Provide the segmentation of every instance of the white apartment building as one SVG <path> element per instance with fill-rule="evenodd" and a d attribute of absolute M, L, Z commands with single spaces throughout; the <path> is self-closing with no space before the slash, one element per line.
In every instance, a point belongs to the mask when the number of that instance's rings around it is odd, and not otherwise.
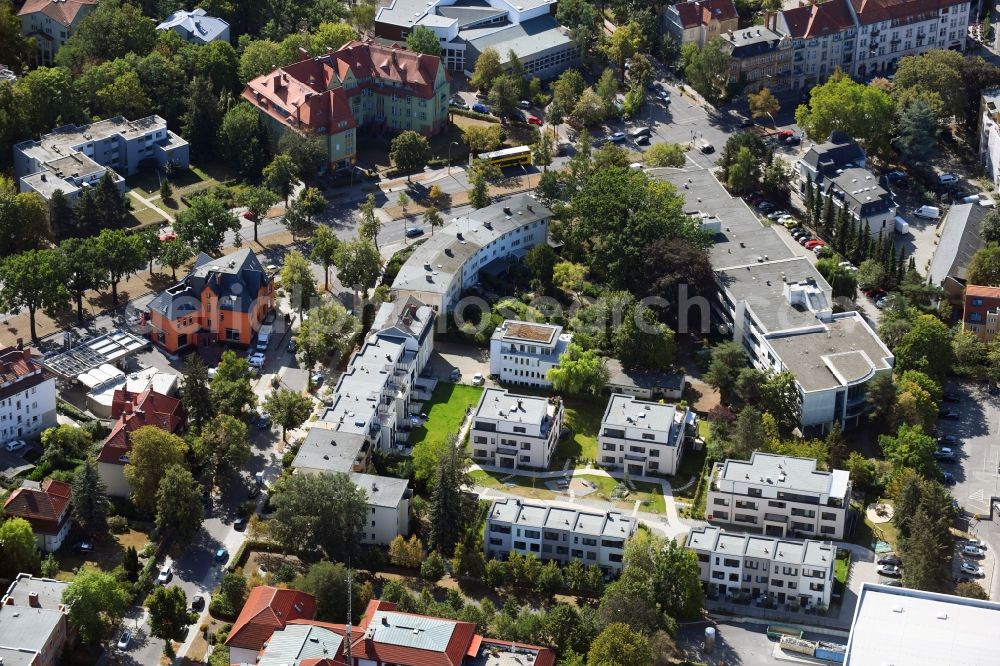
<path fill-rule="evenodd" d="M 580 560 L 586 566 L 596 565 L 606 572 L 619 573 L 622 568 L 623 551 L 626 540 L 635 533 L 637 520 L 618 511 L 602 511 L 571 504 L 505 498 L 494 500 L 487 517 L 484 548 L 487 558 L 503 558 L 513 551 L 523 555 L 531 553 L 545 561 L 552 560 L 564 565 L 573 560 Z"/>
<path fill-rule="evenodd" d="M 983 90 L 981 97 L 981 105 L 978 126 L 979 148 L 979 158 L 985 169 L 987 175 L 995 185 L 1000 185 L 1000 87 Z"/>
<path fill-rule="evenodd" d="M 470 437 L 473 459 L 499 467 L 514 469 L 528 468 L 547 469 L 553 452 L 557 446 L 563 421 L 563 407 L 561 399 L 555 396 L 547 398 L 514 394 L 502 388 L 489 388 L 484 391 L 473 415 Z"/>
<path fill-rule="evenodd" d="M 600 464 L 626 470 L 630 475 L 643 476 L 650 474 L 676 474 L 682 458 L 686 439 L 695 429 L 696 423 L 690 410 L 669 404 L 640 400 L 632 396 L 616 393 L 611 395 L 602 419 L 598 440 L 600 447 Z"/>
<path fill-rule="evenodd" d="M 847 513 L 849 509 L 851 486 L 848 472 L 844 470 L 822 471 L 816 469 L 816 460 L 758 452 L 753 453 L 749 461 L 727 459 L 713 465 L 707 500 L 706 519 L 712 524 L 731 525 L 742 530 L 777 537 L 797 536 L 808 537 L 813 536 L 839 540 L 844 538 Z"/>
<path fill-rule="evenodd" d="M 546 242 L 548 225 L 552 213 L 529 195 L 523 194 L 456 218 L 425 241 L 405 262 L 394 280 L 390 291 L 395 301 L 411 297 L 441 313 L 451 311 L 459 301 L 462 291 L 478 284 L 479 271 L 486 270 L 499 275 L 510 262 L 520 259 L 534 246 Z"/>
<path fill-rule="evenodd" d="M 356 473 L 351 473 L 351 480 L 366 493 L 367 507 L 367 514 L 361 537 L 361 543 L 388 546 L 395 537 L 401 535 L 405 537 L 409 534 L 409 514 L 412 492 L 409 488 L 407 479 Z"/>
<path fill-rule="evenodd" d="M 18 13 L 21 23 L 22 34 L 34 38 L 38 65 L 43 66 L 52 66 L 54 57 L 60 48 L 75 32 L 80 22 L 97 7 L 98 0 L 25 0 Z"/>
<path fill-rule="evenodd" d="M 29 140 L 14 145 L 14 170 L 21 192 L 35 192 L 48 202 L 55 190 L 61 190 L 70 201 L 74 201 L 82 190 L 99 182 L 110 169 L 119 187 L 123 187 L 124 180 L 118 173 L 130 175 L 135 173 L 148 161 L 162 168 L 172 162 L 177 168 L 186 169 L 189 165 L 189 144 L 167 128 L 166 120 L 156 115 L 132 121 L 119 116 L 82 126 L 68 125 L 57 128 L 37 141 Z"/>
<path fill-rule="evenodd" d="M 791 37 L 793 52 L 791 82 L 791 89 L 805 90 L 824 82 L 838 66 L 845 71 L 851 71 L 855 54 L 857 30 L 848 0 L 831 0 L 821 3 L 802 3 L 797 7 L 786 9 L 777 15 L 776 32 Z"/>
<path fill-rule="evenodd" d="M 858 28 L 858 38 L 852 74 L 861 79 L 892 73 L 901 57 L 920 54 L 932 49 L 950 49 L 962 52 L 965 48 L 972 3 L 966 0 L 850 0 L 850 8 Z"/>
<path fill-rule="evenodd" d="M 56 425 L 56 388 L 55 375 L 41 365 L 40 358 L 34 356 L 29 350 L 9 347 L 0 350 L 0 445 L 18 439 L 32 438 L 40 435 L 43 430 Z"/>
<path fill-rule="evenodd" d="M 722 598 L 731 599 L 735 596 L 747 596 L 760 606 L 781 609 L 790 606 L 806 609 L 829 609 L 833 589 L 836 549 L 832 543 L 813 540 L 795 541 L 755 535 L 728 533 L 716 526 L 694 527 L 688 534 L 686 547 L 696 553 L 699 564 L 699 575 L 709 598 Z"/>
<path fill-rule="evenodd" d="M 572 340 L 572 334 L 564 333 L 561 326 L 513 320 L 506 320 L 495 329 L 490 339 L 490 374 L 502 383 L 539 388 L 550 388 L 552 384 L 547 378 L 548 370 L 559 366 L 559 358 Z"/>

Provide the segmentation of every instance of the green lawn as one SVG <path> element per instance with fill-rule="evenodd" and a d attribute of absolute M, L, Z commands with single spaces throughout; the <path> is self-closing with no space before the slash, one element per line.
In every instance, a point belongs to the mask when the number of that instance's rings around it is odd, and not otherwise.
<path fill-rule="evenodd" d="M 602 417 L 607 403 L 605 399 L 595 401 L 576 398 L 565 398 L 564 403 L 564 426 L 572 429 L 572 436 L 561 440 L 553 453 L 550 469 L 560 469 L 567 458 L 576 459 L 578 465 L 583 460 L 598 461 L 598 443 L 597 438 Z"/>
<path fill-rule="evenodd" d="M 501 472 L 489 472 L 482 470 L 475 470 L 468 475 L 474 484 L 495 489 L 501 489 L 507 492 L 535 499 L 551 500 L 557 497 L 556 493 L 546 488 L 544 481 L 524 476 L 514 476 L 507 478 L 508 474 Z"/>
<path fill-rule="evenodd" d="M 632 486 L 636 489 L 635 492 L 630 491 L 628 497 L 620 502 L 626 505 L 631 505 L 636 500 L 643 502 L 642 511 L 665 513 L 665 502 L 662 492 L 662 488 L 658 483 L 631 481 Z M 617 479 L 601 475 L 578 475 L 577 477 L 593 483 L 597 488 L 597 493 L 604 499 L 610 499 L 612 493 L 619 483 Z"/>
<path fill-rule="evenodd" d="M 858 503 L 851 504 L 858 511 L 863 520 L 857 524 L 854 535 L 853 542 L 873 549 L 876 541 L 886 541 L 895 548 L 898 541 L 898 533 L 894 525 L 890 522 L 874 524 L 867 518 L 864 506 Z M 883 503 L 891 503 L 886 500 L 878 500 Z"/>
<path fill-rule="evenodd" d="M 474 407 L 478 402 L 483 391 L 481 387 L 439 382 L 436 387 L 430 400 L 424 403 L 424 412 L 428 415 L 424 425 L 413 429 L 408 442 L 413 446 L 424 441 L 443 442 L 453 435 L 457 435 L 468 409 Z"/>

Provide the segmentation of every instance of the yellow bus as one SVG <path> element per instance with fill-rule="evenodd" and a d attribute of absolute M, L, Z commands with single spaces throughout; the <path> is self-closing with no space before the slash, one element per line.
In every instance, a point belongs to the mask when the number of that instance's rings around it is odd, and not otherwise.
<path fill-rule="evenodd" d="M 517 165 L 530 165 L 532 161 L 532 155 L 530 146 L 518 146 L 480 154 L 478 155 L 478 159 L 485 160 L 501 168 Z"/>

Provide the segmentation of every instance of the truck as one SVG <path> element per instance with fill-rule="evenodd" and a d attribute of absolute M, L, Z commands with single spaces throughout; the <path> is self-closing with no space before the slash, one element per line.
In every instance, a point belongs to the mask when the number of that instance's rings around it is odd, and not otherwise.
<path fill-rule="evenodd" d="M 267 349 L 272 331 L 272 325 L 262 325 L 258 332 L 257 341 L 257 350 L 264 353 Z"/>
<path fill-rule="evenodd" d="M 896 233 L 901 235 L 905 235 L 909 233 L 909 223 L 903 218 L 899 216 L 895 216 L 895 229 Z"/>

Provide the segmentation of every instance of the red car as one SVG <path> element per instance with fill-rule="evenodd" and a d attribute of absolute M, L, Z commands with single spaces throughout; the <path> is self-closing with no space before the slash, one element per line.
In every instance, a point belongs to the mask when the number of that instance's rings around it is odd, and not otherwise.
<path fill-rule="evenodd" d="M 243 212 L 242 216 L 246 219 L 250 221 L 254 221 L 256 218 L 256 216 L 253 212 L 248 210 Z"/>
<path fill-rule="evenodd" d="M 794 131 L 785 129 L 778 133 L 778 138 L 780 141 L 784 141 L 788 138 L 794 135 Z"/>
<path fill-rule="evenodd" d="M 823 243 L 821 241 L 814 239 L 806 242 L 804 245 L 805 248 L 811 250 L 815 247 L 819 246 Z"/>
<path fill-rule="evenodd" d="M 527 119 L 527 123 L 534 125 L 542 126 L 543 124 L 541 119 L 534 115 L 528 115 Z"/>
<path fill-rule="evenodd" d="M 176 240 L 177 236 L 175 232 L 171 230 L 165 230 L 160 232 L 159 239 L 162 242 L 166 242 Z"/>

